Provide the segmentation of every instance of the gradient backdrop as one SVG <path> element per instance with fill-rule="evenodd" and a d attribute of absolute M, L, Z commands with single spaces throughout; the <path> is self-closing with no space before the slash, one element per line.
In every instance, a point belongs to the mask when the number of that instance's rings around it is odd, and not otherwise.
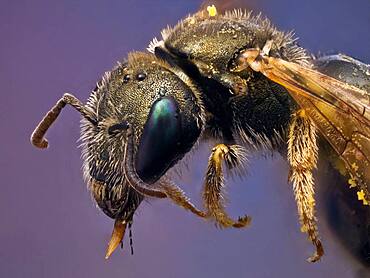
<path fill-rule="evenodd" d="M 46 151 L 37 150 L 30 145 L 29 137 L 34 127 L 44 114 L 64 92 L 70 91 L 82 100 L 86 99 L 101 75 L 132 50 L 143 50 L 154 35 L 158 36 L 160 29 L 197 10 L 202 3 L 194 0 L 180 1 L 167 0 L 145 1 L 122 0 L 98 1 L 22 1 L 0 0 L 0 82 L 1 86 L 0 119 L 1 142 L 0 147 L 0 277 L 164 277 L 341 277 L 365 277 L 363 267 L 348 256 L 329 231 L 324 220 L 319 223 L 327 254 L 320 263 L 310 264 L 304 260 L 313 252 L 311 245 L 299 231 L 295 204 L 290 186 L 286 183 L 288 170 L 285 162 L 277 156 L 273 159 L 255 159 L 252 164 L 250 174 L 244 182 L 236 181 L 230 183 L 230 213 L 235 216 L 247 212 L 254 217 L 252 225 L 248 230 L 218 230 L 212 224 L 203 222 L 165 200 L 144 203 L 137 212 L 133 228 L 135 255 L 130 256 L 126 237 L 124 250 L 118 250 L 109 261 L 104 261 L 104 252 L 114 223 L 94 207 L 82 178 L 80 153 L 76 142 L 79 136 L 79 115 L 70 108 L 65 109 L 60 118 L 48 134 L 51 147 Z M 295 29 L 301 44 L 314 53 L 346 53 L 370 64 L 370 0 L 292 1 L 255 0 L 251 1 L 213 1 L 229 7 L 252 7 L 263 12 L 282 30 Z M 180 182 L 196 204 L 200 204 L 201 183 L 209 151 L 207 146 L 201 149 Z"/>

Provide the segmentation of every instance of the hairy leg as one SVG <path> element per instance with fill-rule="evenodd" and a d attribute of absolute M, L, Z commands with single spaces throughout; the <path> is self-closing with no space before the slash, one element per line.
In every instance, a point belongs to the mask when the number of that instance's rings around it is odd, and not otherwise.
<path fill-rule="evenodd" d="M 206 218 L 207 217 L 206 213 L 202 211 L 197 208 L 191 203 L 189 199 L 181 189 L 171 181 L 164 178 L 159 182 L 158 188 L 160 188 L 172 202 L 181 207 L 185 209 L 202 218 Z"/>
<path fill-rule="evenodd" d="M 133 148 L 133 133 L 131 129 L 129 135 L 128 135 L 126 148 L 125 153 L 125 157 L 124 170 L 128 181 L 131 187 L 133 187 L 136 191 L 145 196 L 151 197 L 162 198 L 168 198 L 176 204 L 188 210 L 198 216 L 204 218 L 206 217 L 206 214 L 195 207 L 189 200 L 184 193 L 179 187 L 169 180 L 163 177 L 157 185 L 153 185 L 147 184 L 141 180 L 136 171 L 134 167 Z"/>
<path fill-rule="evenodd" d="M 241 228 L 246 226 L 250 223 L 251 219 L 249 216 L 240 217 L 238 220 L 234 220 L 229 216 L 225 210 L 224 183 L 224 177 L 222 167 L 223 161 L 229 169 L 237 167 L 245 160 L 245 155 L 241 147 L 236 145 L 227 146 L 223 144 L 220 144 L 213 148 L 213 149 L 209 159 L 204 185 L 203 199 L 208 216 L 213 218 L 220 227 L 225 228 L 230 227 Z"/>
<path fill-rule="evenodd" d="M 298 208 L 299 218 L 301 225 L 301 231 L 307 233 L 310 240 L 314 245 L 316 249 L 315 254 L 308 259 L 311 262 L 318 261 L 324 253 L 321 242 L 318 237 L 318 233 L 315 214 L 314 183 L 314 179 L 311 171 L 316 167 L 318 151 L 316 129 L 312 122 L 305 114 L 304 110 L 301 110 L 294 114 L 290 125 L 288 145 L 288 159 L 291 168 L 289 177 L 289 181 L 293 183 L 293 189 Z"/>

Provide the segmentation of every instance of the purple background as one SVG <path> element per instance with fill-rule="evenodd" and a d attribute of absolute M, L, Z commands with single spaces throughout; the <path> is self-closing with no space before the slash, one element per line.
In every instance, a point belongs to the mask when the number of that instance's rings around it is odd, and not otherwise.
<path fill-rule="evenodd" d="M 174 23 L 186 14 L 196 11 L 202 1 L 175 1 L 171 0 L 141 1 L 18 1 L 2 0 L 0 11 L 0 82 L 1 86 L 0 119 L 1 142 L 0 147 L 1 184 L 0 189 L 0 277 L 208 277 L 354 277 L 362 267 L 349 257 L 331 234 L 323 220 L 319 223 L 327 254 L 319 264 L 309 264 L 305 260 L 312 252 L 311 245 L 299 231 L 296 208 L 291 189 L 287 182 L 287 165 L 281 158 L 252 160 L 251 173 L 245 181 L 230 182 L 230 214 L 236 215 L 248 212 L 253 218 L 252 226 L 246 230 L 219 230 L 166 201 L 155 200 L 142 204 L 136 216 L 133 228 L 135 255 L 130 256 L 126 238 L 124 251 L 118 250 L 109 261 L 104 261 L 104 253 L 113 225 L 112 221 L 95 208 L 82 179 L 80 153 L 76 143 L 79 136 L 79 115 L 70 108 L 66 109 L 48 134 L 51 147 L 46 151 L 37 150 L 29 144 L 29 135 L 42 116 L 65 91 L 72 92 L 85 101 L 101 75 L 132 50 L 143 50 L 153 36 L 158 35 L 161 28 Z M 218 1 L 229 7 L 239 7 L 248 4 L 270 17 L 273 22 L 283 30 L 294 29 L 300 38 L 300 43 L 314 53 L 330 53 L 343 52 L 370 63 L 370 4 L 368 0 L 297 1 L 279 0 L 260 0 L 256 1 Z M 207 160 L 209 146 L 201 149 L 181 181 L 182 186 L 189 194 L 195 203 L 200 204 L 201 183 Z"/>

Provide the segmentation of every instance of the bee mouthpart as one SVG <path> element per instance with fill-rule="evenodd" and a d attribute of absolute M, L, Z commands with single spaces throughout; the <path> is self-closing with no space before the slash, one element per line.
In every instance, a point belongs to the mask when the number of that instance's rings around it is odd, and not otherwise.
<path fill-rule="evenodd" d="M 106 252 L 105 259 L 108 259 L 115 250 L 119 245 L 122 241 L 124 236 L 127 224 L 126 221 L 118 220 L 116 220 L 114 224 L 114 228 L 112 232 L 111 238 L 108 244 L 108 246 Z"/>

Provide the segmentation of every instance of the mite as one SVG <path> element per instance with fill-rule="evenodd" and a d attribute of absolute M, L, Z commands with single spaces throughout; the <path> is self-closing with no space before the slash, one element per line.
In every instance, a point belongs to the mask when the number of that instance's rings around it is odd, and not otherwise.
<path fill-rule="evenodd" d="M 163 30 L 161 40 L 154 39 L 149 46 L 149 53 L 135 52 L 129 54 L 127 59 L 105 75 L 91 94 L 85 105 L 72 95 L 66 93 L 47 114 L 36 128 L 31 137 L 32 145 L 45 149 L 48 145 L 44 135 L 66 105 L 70 105 L 82 114 L 81 131 L 84 177 L 97 204 L 104 213 L 115 220 L 113 232 L 106 254 L 107 259 L 122 241 L 127 226 L 131 227 L 135 211 L 145 197 L 167 198 L 201 218 L 212 220 L 221 228 L 241 228 L 249 225 L 251 218 L 247 215 L 234 219 L 226 213 L 224 199 L 224 171 L 242 175 L 249 153 L 261 151 L 285 153 L 290 166 L 289 180 L 293 187 L 302 232 L 306 232 L 316 250 L 308 261 L 317 262 L 324 253 L 316 225 L 313 171 L 317 165 L 320 140 L 328 143 L 333 164 L 348 180 L 349 185 L 354 188 L 367 216 L 369 215 L 370 151 L 370 67 L 345 56 L 335 56 L 315 59 L 297 44 L 293 34 L 279 31 L 267 19 L 239 10 L 219 14 L 214 5 L 184 19 L 174 27 Z M 204 211 L 196 208 L 167 174 L 168 170 L 177 166 L 184 156 L 190 153 L 202 139 L 218 142 L 211 151 L 204 180 L 203 197 Z M 348 72 L 342 75 L 330 68 L 336 63 L 341 64 L 335 68 Z M 354 70 L 361 78 L 353 78 Z"/>

